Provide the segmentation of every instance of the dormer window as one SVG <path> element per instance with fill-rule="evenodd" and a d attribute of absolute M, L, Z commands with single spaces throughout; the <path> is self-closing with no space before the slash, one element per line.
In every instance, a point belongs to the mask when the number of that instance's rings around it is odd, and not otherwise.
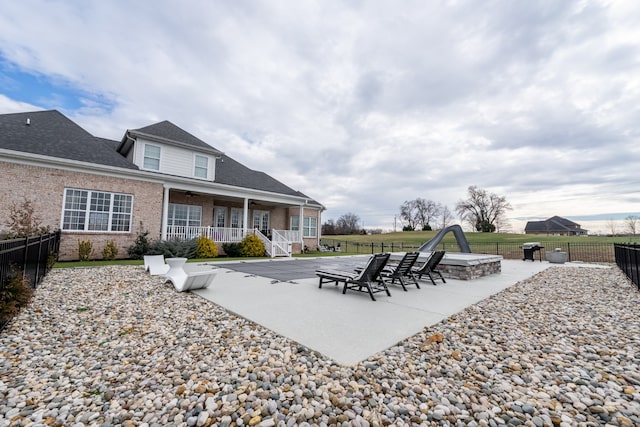
<path fill-rule="evenodd" d="M 146 169 L 160 171 L 160 158 L 161 148 L 162 147 L 150 144 L 144 144 L 144 153 L 143 168 Z"/>
<path fill-rule="evenodd" d="M 198 178 L 207 179 L 208 177 L 208 157 L 196 154 L 194 157 L 194 177 Z"/>

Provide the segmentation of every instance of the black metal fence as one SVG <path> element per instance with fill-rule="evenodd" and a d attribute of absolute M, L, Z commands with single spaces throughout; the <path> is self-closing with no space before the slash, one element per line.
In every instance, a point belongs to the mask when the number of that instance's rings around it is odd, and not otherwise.
<path fill-rule="evenodd" d="M 635 285 L 640 289 L 640 244 L 632 243 L 626 244 L 615 244 L 615 255 L 616 263 L 620 269 L 624 272 Z"/>
<path fill-rule="evenodd" d="M 0 241 L 0 293 L 1 295 L 8 280 L 15 274 L 22 274 L 28 281 L 33 288 L 37 287 L 41 280 L 46 274 L 56 259 L 59 252 L 60 238 L 60 230 L 52 233 L 38 236 Z M 4 327 L 6 323 L 0 325 L 0 332 Z"/>
<path fill-rule="evenodd" d="M 547 251 L 554 252 L 558 249 L 567 253 L 567 261 L 593 262 L 612 263 L 616 262 L 613 243 L 583 242 L 572 243 L 548 242 L 541 241 L 542 250 L 534 256 L 545 261 Z M 371 243 L 349 242 L 323 238 L 322 243 L 331 247 L 339 247 L 342 252 L 365 254 L 381 252 L 404 252 L 418 249 L 420 245 L 412 245 L 404 243 Z M 488 242 L 486 243 L 470 243 L 471 252 L 477 253 L 501 255 L 506 259 L 523 259 L 522 243 L 495 242 L 495 243 Z M 456 242 L 443 242 L 438 245 L 438 249 L 450 252 L 459 252 L 460 250 Z"/>

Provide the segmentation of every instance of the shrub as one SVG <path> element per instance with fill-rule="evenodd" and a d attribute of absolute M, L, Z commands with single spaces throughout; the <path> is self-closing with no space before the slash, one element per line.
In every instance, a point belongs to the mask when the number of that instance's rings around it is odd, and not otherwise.
<path fill-rule="evenodd" d="M 255 235 L 247 235 L 240 244 L 241 248 L 241 256 L 250 257 L 261 257 L 265 255 L 265 247 L 263 243 L 260 238 Z"/>
<path fill-rule="evenodd" d="M 108 240 L 103 250 L 103 259 L 106 260 L 113 260 L 117 257 L 118 253 L 118 249 L 114 241 L 110 240 Z"/>
<path fill-rule="evenodd" d="M 195 258 L 197 247 L 195 238 L 190 240 L 177 240 L 157 241 L 152 244 L 148 252 L 150 254 L 162 255 L 166 258 L 180 257 L 187 258 Z"/>
<path fill-rule="evenodd" d="M 26 306 L 30 301 L 34 292 L 26 278 L 24 278 L 22 274 L 18 273 L 11 276 L 6 282 L 4 287 L 0 289 L 0 325 L 17 315 L 22 307 Z"/>
<path fill-rule="evenodd" d="M 48 253 L 47 262 L 47 268 L 50 269 L 52 268 L 57 261 L 58 259 L 58 253 L 53 251 L 52 251 Z"/>
<path fill-rule="evenodd" d="M 93 246 L 90 240 L 84 240 L 82 241 L 78 240 L 78 256 L 80 261 L 88 261 L 91 256 L 93 252 Z"/>
<path fill-rule="evenodd" d="M 142 259 L 145 254 L 149 254 L 151 243 L 148 238 L 149 231 L 144 229 L 141 221 L 140 228 L 135 241 L 134 244 L 127 249 L 128 254 L 131 259 Z"/>
<path fill-rule="evenodd" d="M 216 243 L 212 240 L 203 234 L 196 242 L 196 258 L 214 258 L 218 256 L 218 249 Z"/>
<path fill-rule="evenodd" d="M 9 208 L 9 219 L 5 222 L 11 231 L 6 237 L 9 238 L 17 238 L 26 237 L 43 234 L 48 234 L 50 231 L 50 227 L 41 225 L 41 221 L 39 217 L 35 215 L 35 209 L 31 200 L 25 197 L 21 204 L 16 203 L 12 203 Z"/>
<path fill-rule="evenodd" d="M 230 243 L 223 243 L 222 247 L 225 253 L 228 257 L 240 257 L 241 255 L 241 247 L 240 243 L 234 242 Z"/>

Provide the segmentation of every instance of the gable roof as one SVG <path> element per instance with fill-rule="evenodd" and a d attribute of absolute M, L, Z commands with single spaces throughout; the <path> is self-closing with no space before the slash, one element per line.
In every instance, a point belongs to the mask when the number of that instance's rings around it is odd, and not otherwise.
<path fill-rule="evenodd" d="M 562 217 L 555 216 L 543 221 L 528 221 L 525 227 L 525 231 L 546 233 L 559 232 L 586 232 L 587 230 L 582 229 L 579 224 Z"/>
<path fill-rule="evenodd" d="M 128 137 L 142 137 L 148 139 L 180 146 L 185 148 L 194 149 L 207 152 L 217 156 L 223 155 L 220 151 L 179 127 L 169 121 L 165 120 L 154 124 L 137 129 L 129 130 L 126 132 L 117 150 L 125 155 L 131 147 Z"/>
<path fill-rule="evenodd" d="M 161 122 L 135 130 L 128 130 L 120 142 L 93 136 L 57 110 L 49 110 L 23 113 L 0 114 L 0 148 L 20 152 L 114 167 L 139 170 L 137 166 L 124 157 L 133 144 L 130 136 L 138 136 L 212 154 L 219 159 L 216 163 L 216 178 L 214 182 L 241 188 L 280 194 L 308 199 L 309 203 L 320 204 L 299 191 L 293 189 L 263 172 L 252 170 L 168 121 Z"/>
<path fill-rule="evenodd" d="M 139 169 L 135 165 L 116 152 L 113 146 L 104 139 L 94 137 L 75 123 L 56 110 L 47 110 L 34 112 L 7 114 L 0 115 L 0 148 L 10 150 L 64 159 L 130 169 Z"/>

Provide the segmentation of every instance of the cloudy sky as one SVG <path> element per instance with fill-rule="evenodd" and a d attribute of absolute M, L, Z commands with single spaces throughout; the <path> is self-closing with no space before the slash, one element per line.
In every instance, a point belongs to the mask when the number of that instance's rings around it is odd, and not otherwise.
<path fill-rule="evenodd" d="M 250 167 L 264 171 L 321 202 L 327 209 L 323 221 L 353 211 L 366 227 L 391 229 L 402 202 L 420 197 L 442 203 L 453 212 L 457 201 L 466 197 L 468 186 L 474 185 L 506 197 L 513 208 L 508 214 L 514 231 L 521 232 L 524 218 L 542 219 L 555 215 L 571 218 L 590 228 L 587 219 L 619 219 L 640 210 L 640 1 L 410 1 L 242 1 L 140 1 L 22 1 L 0 0 L 0 113 L 57 108 L 97 137 L 120 139 L 125 130 L 167 119 Z"/>

